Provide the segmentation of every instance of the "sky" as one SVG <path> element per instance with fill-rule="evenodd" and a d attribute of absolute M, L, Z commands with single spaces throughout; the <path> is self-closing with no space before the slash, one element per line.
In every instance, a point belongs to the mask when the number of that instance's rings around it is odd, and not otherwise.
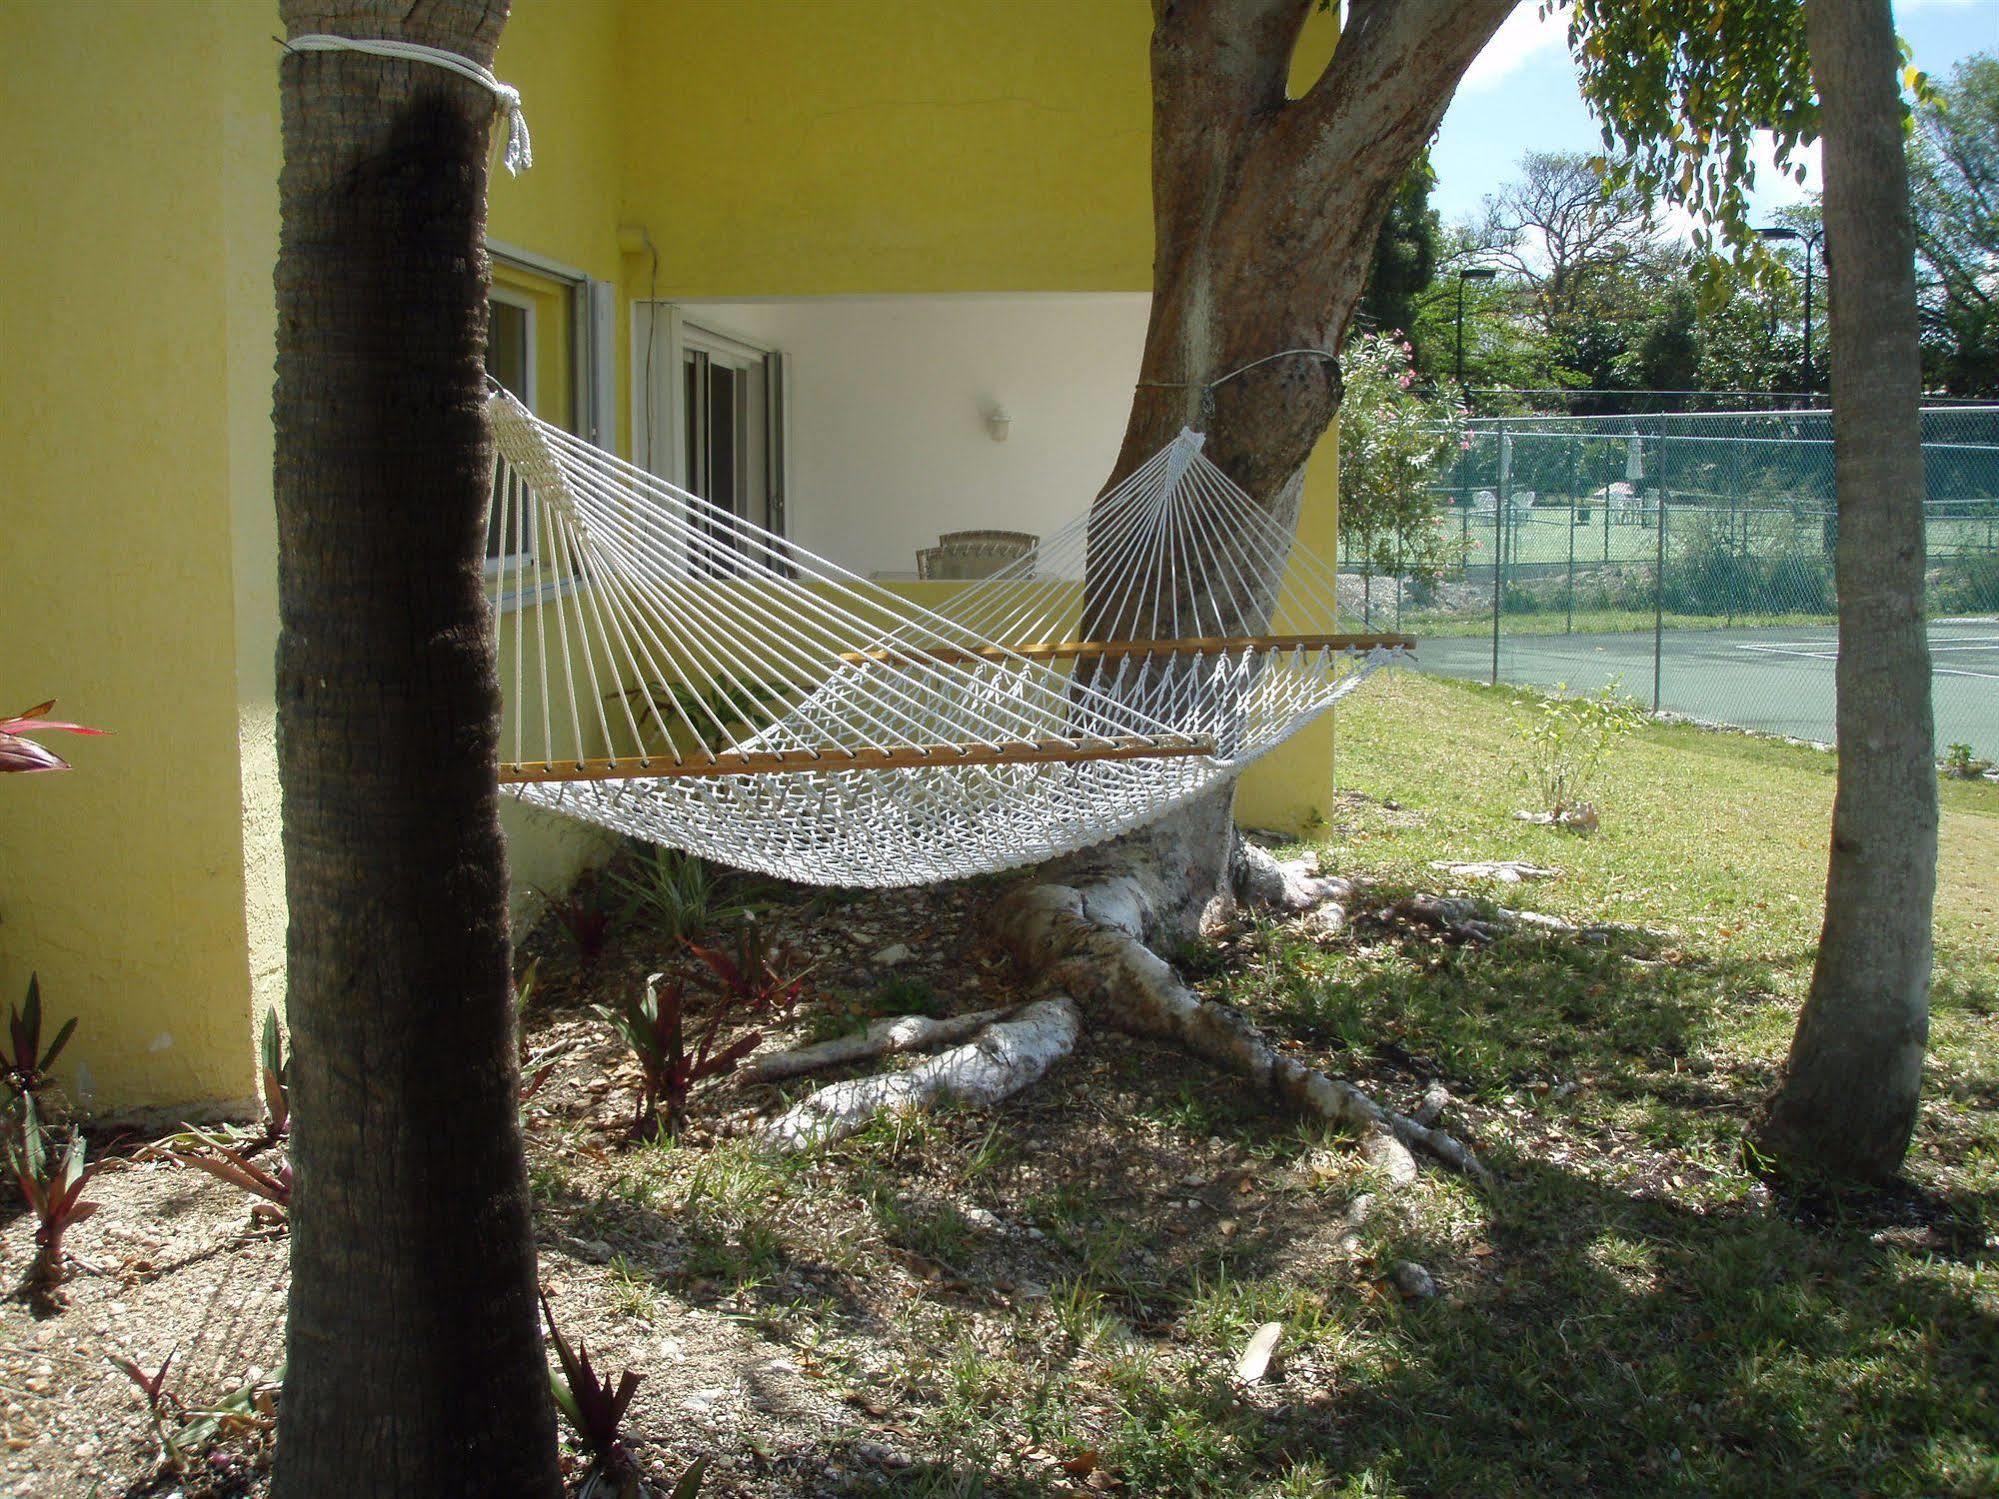
<path fill-rule="evenodd" d="M 1486 193 L 1515 176 L 1520 156 L 1528 150 L 1563 150 L 1594 154 L 1602 150 L 1600 133 L 1581 100 L 1566 43 L 1566 17 L 1540 18 L 1538 0 L 1525 0 L 1469 71 L 1443 123 L 1431 157 L 1439 180 L 1432 201 L 1447 225 L 1475 216 Z M 1911 49 L 1913 63 L 1940 81 L 1959 60 L 1977 51 L 1999 52 L 1999 0 L 1895 0 L 1896 27 Z M 1810 174 L 1806 186 L 1759 169 L 1756 205 L 1763 213 L 1806 196 L 1817 187 L 1817 150 L 1814 145 L 1803 158 Z"/>

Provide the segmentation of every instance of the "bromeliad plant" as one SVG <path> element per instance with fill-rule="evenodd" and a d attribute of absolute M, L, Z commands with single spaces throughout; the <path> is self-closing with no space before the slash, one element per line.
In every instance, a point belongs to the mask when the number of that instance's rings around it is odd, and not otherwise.
<path fill-rule="evenodd" d="M 549 1370 L 551 1391 L 556 1405 L 591 1455 L 591 1468 L 583 1490 L 584 1494 L 637 1495 L 639 1474 L 619 1434 L 624 1415 L 643 1377 L 627 1369 L 614 1388 L 603 1381 L 591 1365 L 586 1345 L 579 1343 L 573 1348 L 557 1326 L 545 1294 L 539 1297 L 558 1363 Z"/>
<path fill-rule="evenodd" d="M 63 1246 L 65 1231 L 96 1213 L 99 1204 L 82 1200 L 82 1192 L 103 1163 L 85 1165 L 86 1145 L 82 1133 L 72 1131 L 66 1149 L 54 1146 L 39 1119 L 31 1092 L 23 1096 L 20 1141 L 7 1143 L 8 1159 L 22 1193 L 38 1224 L 35 1236 L 37 1254 L 29 1276 L 32 1284 L 41 1289 L 54 1289 L 66 1276 L 68 1265 Z"/>
<path fill-rule="evenodd" d="M 739 927 L 733 952 L 688 942 L 689 950 L 707 967 L 720 994 L 735 1006 L 757 1015 L 783 1013 L 804 998 L 811 966 L 797 967 L 794 953 L 778 947 L 761 924 L 748 919 Z"/>
<path fill-rule="evenodd" d="M 628 998 L 617 1006 L 597 1005 L 592 1008 L 618 1032 L 640 1065 L 641 1091 L 631 1132 L 638 1139 L 656 1138 L 663 1132 L 676 1135 L 685 1121 L 687 1101 L 694 1087 L 706 1079 L 728 1074 L 763 1041 L 761 1030 L 752 1031 L 717 1050 L 722 1027 L 740 1007 L 719 1003 L 711 1009 L 690 1049 L 684 1032 L 686 985 L 657 972 L 648 976 L 642 997 Z"/>
<path fill-rule="evenodd" d="M 293 1186 L 293 1175 L 289 1162 L 281 1157 L 268 1167 L 254 1160 L 249 1152 L 235 1148 L 229 1140 L 191 1125 L 184 1125 L 178 1140 L 192 1142 L 192 1147 L 163 1151 L 170 1160 L 203 1171 L 261 1200 L 253 1206 L 253 1215 L 276 1223 L 286 1219 Z"/>
<path fill-rule="evenodd" d="M 195 1456 L 183 1442 L 181 1432 L 186 1425 L 187 1411 L 181 1399 L 166 1387 L 166 1380 L 178 1349 L 168 1354 L 156 1370 L 149 1373 L 135 1360 L 118 1354 L 106 1354 L 107 1360 L 125 1374 L 144 1399 L 154 1438 L 162 1457 L 178 1472 L 187 1473 Z"/>
<path fill-rule="evenodd" d="M 267 1011 L 261 1035 L 261 1086 L 266 1115 L 265 1124 L 266 1141 L 274 1143 L 289 1133 L 289 1075 L 290 1059 L 286 1053 L 283 1034 L 274 1011 Z"/>
<path fill-rule="evenodd" d="M 69 763 L 37 742 L 24 736 L 30 733 L 57 731 L 98 737 L 108 731 L 75 723 L 47 718 L 56 705 L 53 698 L 8 718 L 0 718 L 0 773 L 13 772 L 20 773 L 70 770 Z"/>
<path fill-rule="evenodd" d="M 594 967 L 610 938 L 614 920 L 614 914 L 599 883 L 591 876 L 585 875 L 565 894 L 559 897 L 540 891 L 551 913 L 569 935 L 577 950 L 579 961 L 586 968 Z"/>
<path fill-rule="evenodd" d="M 10 1006 L 8 1049 L 0 1058 L 0 1078 L 19 1095 L 38 1094 L 49 1082 L 49 1070 L 74 1033 L 78 1022 L 76 1017 L 69 1018 L 44 1051 L 41 1046 L 43 1011 L 37 975 L 31 975 L 24 1003 L 20 1007 Z"/>

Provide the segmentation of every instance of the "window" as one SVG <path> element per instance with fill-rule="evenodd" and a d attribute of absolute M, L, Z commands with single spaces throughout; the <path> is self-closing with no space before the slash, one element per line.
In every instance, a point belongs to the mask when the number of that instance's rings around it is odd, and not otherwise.
<path fill-rule="evenodd" d="M 535 331 L 535 310 L 532 300 L 516 291 L 495 284 L 490 293 L 488 339 L 485 367 L 488 374 L 532 411 L 536 408 Z M 490 510 L 486 554 L 491 564 L 506 556 L 502 534 L 503 512 L 496 471 L 494 500 Z M 520 547 L 522 555 L 533 552 L 531 544 Z"/>
<path fill-rule="evenodd" d="M 678 310 L 654 303 L 639 315 L 634 354 L 642 390 L 639 408 L 645 422 L 638 443 L 641 459 L 648 467 L 730 514 L 781 536 L 785 530 L 784 357 L 778 352 L 681 317 Z M 734 547 L 740 541 L 727 526 L 717 526 L 712 534 Z M 726 570 L 725 562 L 711 551 L 704 560 L 709 569 Z"/>
<path fill-rule="evenodd" d="M 491 376 L 538 415 L 607 449 L 615 448 L 614 393 L 615 287 L 533 252 L 488 241 L 492 278 L 486 370 Z M 498 494 L 488 534 L 487 557 L 496 567 L 509 540 L 501 537 Z M 532 522 L 523 554 L 532 555 Z"/>

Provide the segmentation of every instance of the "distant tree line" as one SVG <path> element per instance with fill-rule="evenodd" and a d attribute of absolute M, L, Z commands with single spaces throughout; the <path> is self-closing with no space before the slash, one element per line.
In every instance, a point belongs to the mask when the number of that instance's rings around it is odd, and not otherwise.
<path fill-rule="evenodd" d="M 1407 337 L 1421 381 L 1433 390 L 1456 389 L 1460 298 L 1463 303 L 1463 383 L 1472 390 L 1577 391 L 1562 404 L 1578 414 L 1626 409 L 1645 392 L 1824 393 L 1828 387 L 1828 305 L 1825 261 L 1813 251 L 1812 355 L 1806 375 L 1805 241 L 1766 241 L 1770 261 L 1761 267 L 1702 256 L 1629 186 L 1605 179 L 1594 160 L 1579 153 L 1529 152 L 1521 160 L 1518 178 L 1493 191 L 1472 219 L 1446 226 L 1429 203 L 1435 176 L 1425 156 L 1401 185 L 1379 237 L 1360 327 Z M 1958 65 L 1947 82 L 1924 90 L 1914 110 L 1908 153 L 1917 242 L 1925 388 L 1933 396 L 1999 398 L 1999 58 L 1980 53 Z M 1779 210 L 1764 222 L 1815 237 L 1822 227 L 1815 201 Z M 1460 270 L 1496 271 L 1492 279 L 1458 279 Z"/>

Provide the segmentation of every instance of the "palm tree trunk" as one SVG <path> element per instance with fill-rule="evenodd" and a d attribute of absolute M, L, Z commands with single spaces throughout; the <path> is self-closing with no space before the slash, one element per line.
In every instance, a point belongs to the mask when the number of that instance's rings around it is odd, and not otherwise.
<path fill-rule="evenodd" d="M 1888 0 L 1806 0 L 1812 68 L 1822 103 L 1826 225 L 1832 296 L 1831 349 L 1837 512 L 1836 570 L 1840 645 L 1836 671 L 1838 767 L 1825 917 L 1812 985 L 1761 1140 L 1780 1160 L 1852 1178 L 1878 1181 L 1899 1171 L 1915 1123 L 1927 1034 L 1938 815 L 1929 658 L 1924 617 L 1925 539 L 1914 246 L 1897 78 L 1898 52 Z"/>
<path fill-rule="evenodd" d="M 500 705 L 482 579 L 491 458 L 481 375 L 486 329 L 484 228 L 490 95 L 433 66 L 344 52 L 284 58 L 276 435 L 281 627 L 277 681 L 289 932 L 288 1011 L 295 1043 L 291 1305 L 275 1494 L 281 1499 L 351 1499 L 355 1496 L 551 1496 L 560 1492 L 547 1373 L 536 1319 L 534 1249 L 516 1094 L 504 851 L 497 823 L 495 776 Z M 420 41 L 489 63 L 505 17 L 505 0 L 422 0 L 414 6 L 286 0 L 288 30 Z"/>

